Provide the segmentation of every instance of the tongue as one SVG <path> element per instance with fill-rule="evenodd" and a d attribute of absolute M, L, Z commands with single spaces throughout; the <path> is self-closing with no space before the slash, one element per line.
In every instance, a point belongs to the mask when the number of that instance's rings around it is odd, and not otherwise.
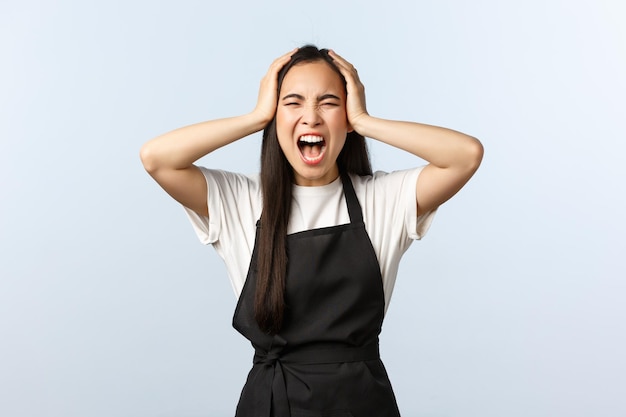
<path fill-rule="evenodd" d="M 302 155 L 306 158 L 310 159 L 318 157 L 321 154 L 322 146 L 318 145 L 306 145 L 301 148 Z"/>

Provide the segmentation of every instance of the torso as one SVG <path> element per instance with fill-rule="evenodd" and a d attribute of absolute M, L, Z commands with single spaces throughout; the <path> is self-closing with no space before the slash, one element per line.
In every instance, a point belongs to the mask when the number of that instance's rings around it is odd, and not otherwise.
<path fill-rule="evenodd" d="M 380 268 L 373 248 L 364 225 L 360 206 L 349 178 L 345 176 L 342 180 L 351 223 L 298 232 L 287 237 L 288 257 L 285 322 L 280 332 L 273 336 L 262 333 L 254 319 L 254 293 L 256 286 L 256 243 L 245 284 L 233 320 L 234 327 L 253 343 L 255 350 L 255 362 L 242 393 L 236 417 L 305 416 L 361 416 L 398 417 L 399 413 L 387 375 L 378 356 L 378 338 L 383 320 L 385 304 Z"/>

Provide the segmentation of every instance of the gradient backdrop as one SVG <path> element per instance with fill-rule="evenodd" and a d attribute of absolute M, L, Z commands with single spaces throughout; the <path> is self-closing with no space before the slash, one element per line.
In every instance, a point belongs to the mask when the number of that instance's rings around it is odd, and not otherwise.
<path fill-rule="evenodd" d="M 181 208 L 144 173 L 137 154 L 143 142 L 170 129 L 208 119 L 242 114 L 254 108 L 259 82 L 273 58 L 307 42 L 334 49 L 356 65 L 366 90 L 371 115 L 444 125 L 479 137 L 487 150 L 481 169 L 464 190 L 440 210 L 426 239 L 413 245 L 404 258 L 382 336 L 382 352 L 404 417 L 623 417 L 626 413 L 626 318 L 625 216 L 626 12 L 622 1 L 495 0 L 461 1 L 157 1 L 0 0 L 0 415 L 4 417 L 191 417 L 232 415 L 253 356 L 249 344 L 230 327 L 235 301 L 223 264 L 211 247 L 200 246 Z M 259 135 L 254 135 L 202 160 L 203 165 L 248 173 L 258 170 Z M 423 164 L 405 153 L 370 141 L 375 169 L 392 170 Z"/>

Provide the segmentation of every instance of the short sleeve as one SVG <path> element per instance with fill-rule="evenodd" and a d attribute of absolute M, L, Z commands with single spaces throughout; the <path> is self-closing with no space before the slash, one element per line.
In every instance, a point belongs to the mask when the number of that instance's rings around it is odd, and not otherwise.
<path fill-rule="evenodd" d="M 237 296 L 241 293 L 246 277 L 255 241 L 256 223 L 262 210 L 261 194 L 258 176 L 250 176 L 218 170 L 212 170 L 200 167 L 205 177 L 207 185 L 207 203 L 209 216 L 202 216 L 190 209 L 185 207 L 186 212 L 195 231 L 201 243 L 206 244 L 211 244 L 225 263 L 229 277 L 234 291 Z"/>
<path fill-rule="evenodd" d="M 187 207 L 184 208 L 195 232 L 202 244 L 214 244 L 233 232 L 238 228 L 247 229 L 254 225 L 260 213 L 260 189 L 256 178 L 240 174 L 219 170 L 212 170 L 200 166 L 201 171 L 205 177 L 207 188 L 207 204 L 209 216 L 202 216 Z"/>
<path fill-rule="evenodd" d="M 422 167 L 413 169 L 390 172 L 376 172 L 370 177 L 353 177 L 358 186 L 357 193 L 364 210 L 364 219 L 372 245 L 378 259 L 382 277 L 385 296 L 386 308 L 389 304 L 395 283 L 401 258 L 414 240 L 418 240 L 425 236 L 433 220 L 436 210 L 417 217 L 417 206 L 416 191 L 417 181 L 422 170 Z"/>
<path fill-rule="evenodd" d="M 423 214 L 419 216 L 417 214 L 417 194 L 416 196 L 417 182 L 418 178 L 424 167 L 420 167 L 406 172 L 408 179 L 404 182 L 405 186 L 403 193 L 408 199 L 404 202 L 406 209 L 405 223 L 407 233 L 409 238 L 415 240 L 419 240 L 426 235 L 436 214 L 436 209 Z"/>
<path fill-rule="evenodd" d="M 219 233 L 219 222 L 214 220 L 212 225 L 211 223 L 211 219 L 217 220 L 217 216 L 215 215 L 210 218 L 209 216 L 203 216 L 183 205 L 183 207 L 195 232 L 201 243 L 207 245 L 215 242 Z M 207 205 L 209 213 L 219 213 L 221 210 L 219 196 L 219 188 L 213 179 L 209 170 L 203 167 L 199 167 L 204 176 L 207 186 Z"/>

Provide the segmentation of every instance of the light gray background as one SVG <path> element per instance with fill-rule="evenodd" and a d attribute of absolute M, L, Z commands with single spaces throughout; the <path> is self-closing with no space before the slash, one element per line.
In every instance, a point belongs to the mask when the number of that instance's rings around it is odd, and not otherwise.
<path fill-rule="evenodd" d="M 624 234 L 625 186 L 626 15 L 622 1 L 316 1 L 222 2 L 202 1 L 1 1 L 0 6 L 0 257 L 0 415 L 4 417 L 184 417 L 232 415 L 251 360 L 251 346 L 229 326 L 235 300 L 222 263 L 211 247 L 200 246 L 182 211 L 144 172 L 137 155 L 142 142 L 173 128 L 211 118 L 241 114 L 254 108 L 259 81 L 275 56 L 308 42 L 336 49 L 356 66 L 366 87 L 369 112 L 380 117 L 412 120 L 455 128 L 481 138 L 486 150 L 483 166 L 460 195 L 441 208 L 426 239 L 413 245 L 404 259 L 382 335 L 382 352 L 404 417 L 625 416 L 626 367 Z M 249 173 L 258 170 L 259 135 L 254 135 L 202 160 L 205 165 Z M 371 142 L 375 169 L 393 170 L 422 164 L 410 155 Z"/>

